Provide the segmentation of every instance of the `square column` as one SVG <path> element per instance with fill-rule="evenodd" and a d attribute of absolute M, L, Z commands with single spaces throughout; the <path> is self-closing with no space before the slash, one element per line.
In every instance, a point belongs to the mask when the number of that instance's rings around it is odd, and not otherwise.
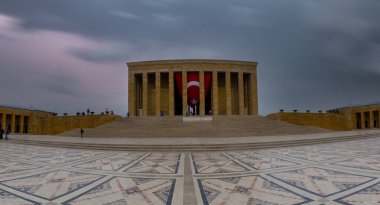
<path fill-rule="evenodd" d="M 156 93 L 155 98 L 156 96 L 155 103 L 155 114 L 156 116 L 160 116 L 161 109 L 160 106 L 160 101 L 161 97 L 160 96 L 161 85 L 160 78 L 161 80 L 160 73 L 158 70 L 155 74 L 155 85 Z"/>
<path fill-rule="evenodd" d="M 6 113 L 2 113 L 2 120 L 1 118 L 2 122 L 2 127 L 5 131 L 6 127 Z"/>
<path fill-rule="evenodd" d="M 251 74 L 250 72 L 250 94 L 251 98 L 250 105 L 251 114 L 254 115 L 258 115 L 258 104 L 257 87 L 257 81 L 256 72 L 252 72 Z"/>
<path fill-rule="evenodd" d="M 364 112 L 361 112 L 361 123 L 362 127 L 361 125 L 362 129 L 363 129 L 367 128 L 365 126 L 365 117 Z"/>
<path fill-rule="evenodd" d="M 148 114 L 148 79 L 147 72 L 143 72 L 143 79 L 142 86 L 143 94 L 142 99 L 143 97 L 143 101 L 142 105 L 143 104 L 142 108 L 143 112 L 143 116 L 147 116 Z"/>
<path fill-rule="evenodd" d="M 243 72 L 239 72 L 238 75 L 238 88 L 239 104 L 239 115 L 243 115 L 245 114 L 244 111 L 244 93 Z"/>
<path fill-rule="evenodd" d="M 11 121 L 11 128 L 10 132 L 13 133 L 15 133 L 15 114 L 12 114 Z"/>
<path fill-rule="evenodd" d="M 24 115 L 21 115 L 20 118 L 20 131 L 19 129 L 20 132 L 18 133 L 24 133 Z"/>
<path fill-rule="evenodd" d="M 135 103 L 136 105 L 136 95 L 135 78 L 134 73 L 129 72 L 128 81 L 128 95 L 130 99 L 128 99 L 128 111 L 130 116 L 135 116 L 136 112 Z"/>
<path fill-rule="evenodd" d="M 200 88 L 199 86 L 200 92 L 199 91 L 200 97 L 200 113 L 199 111 L 200 116 L 204 116 L 205 114 L 205 92 L 203 91 L 205 91 L 204 87 L 205 89 L 204 82 L 204 71 L 200 71 L 199 74 Z"/>
<path fill-rule="evenodd" d="M 172 70 L 169 70 L 169 116 L 174 116 L 174 101 L 175 103 L 174 94 L 174 75 Z"/>
<path fill-rule="evenodd" d="M 183 113 L 181 114 L 186 115 L 187 109 L 187 71 L 183 71 L 182 74 L 182 97 Z"/>
<path fill-rule="evenodd" d="M 226 87 L 226 113 L 227 115 L 231 115 L 232 111 L 231 102 L 231 75 L 229 71 L 227 71 L 225 75 Z"/>
<path fill-rule="evenodd" d="M 212 111 L 213 115 L 218 115 L 218 83 L 218 74 L 216 70 L 213 70 L 212 75 Z"/>

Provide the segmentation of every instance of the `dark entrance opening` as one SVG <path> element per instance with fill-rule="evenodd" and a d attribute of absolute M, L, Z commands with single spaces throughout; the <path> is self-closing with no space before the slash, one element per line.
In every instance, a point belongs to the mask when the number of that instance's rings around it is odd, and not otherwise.
<path fill-rule="evenodd" d="M 364 112 L 364 118 L 365 122 L 364 123 L 365 128 L 370 128 L 370 113 L 368 112 Z"/>
<path fill-rule="evenodd" d="M 379 111 L 374 111 L 372 112 L 373 116 L 373 122 L 374 128 L 379 128 Z"/>
<path fill-rule="evenodd" d="M 362 129 L 361 120 L 361 113 L 356 113 L 356 128 L 358 129 Z"/>
<path fill-rule="evenodd" d="M 20 124 L 21 116 L 19 115 L 15 115 L 15 133 L 20 133 L 21 132 L 20 128 L 21 130 L 20 126 Z"/>
<path fill-rule="evenodd" d="M 24 119 L 24 128 L 23 132 L 26 133 L 30 132 L 29 131 L 29 116 L 25 116 Z"/>

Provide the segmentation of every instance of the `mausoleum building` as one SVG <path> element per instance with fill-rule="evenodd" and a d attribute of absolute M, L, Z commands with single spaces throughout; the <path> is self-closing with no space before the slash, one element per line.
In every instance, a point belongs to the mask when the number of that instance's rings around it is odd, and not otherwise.
<path fill-rule="evenodd" d="M 257 62 L 222 60 L 208 60 L 195 59 L 191 60 L 165 60 L 153 61 L 133 62 L 127 63 L 129 75 L 128 80 L 128 104 L 130 116 L 154 116 L 167 115 L 171 116 L 180 115 L 197 115 L 201 116 L 210 115 L 258 115 L 257 76 L 256 68 Z"/>

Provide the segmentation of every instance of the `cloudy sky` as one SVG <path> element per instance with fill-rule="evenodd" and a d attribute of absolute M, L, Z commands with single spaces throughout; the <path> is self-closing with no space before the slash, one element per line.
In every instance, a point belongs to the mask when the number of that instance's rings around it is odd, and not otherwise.
<path fill-rule="evenodd" d="M 0 0 L 0 104 L 39 108 L 60 113 L 66 112 L 73 113 L 89 108 L 97 112 L 103 111 L 107 108 L 123 115 L 127 112 L 127 71 L 126 62 L 163 59 L 202 58 L 258 61 L 259 112 L 264 115 L 281 109 L 290 110 L 296 109 L 317 111 L 357 103 L 380 101 L 380 0 L 235 0 L 108 0 L 68 0 L 62 1 L 40 0 Z"/>

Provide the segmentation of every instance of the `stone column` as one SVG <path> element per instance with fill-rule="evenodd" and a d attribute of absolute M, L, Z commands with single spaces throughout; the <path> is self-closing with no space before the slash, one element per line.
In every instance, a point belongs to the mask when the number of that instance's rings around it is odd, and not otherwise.
<path fill-rule="evenodd" d="M 2 116 L 2 128 L 5 130 L 7 126 L 6 125 L 6 113 L 3 113 Z"/>
<path fill-rule="evenodd" d="M 12 114 L 11 121 L 11 131 L 10 129 L 11 133 L 15 133 L 15 114 Z"/>
<path fill-rule="evenodd" d="M 254 115 L 258 115 L 258 104 L 257 87 L 257 81 L 256 72 L 252 72 L 251 74 L 250 72 L 250 95 L 251 99 L 250 106 L 251 114 Z"/>
<path fill-rule="evenodd" d="M 183 106 L 183 114 L 185 117 L 187 110 L 187 71 L 183 71 L 182 74 L 182 98 L 183 104 L 182 102 Z"/>
<path fill-rule="evenodd" d="M 24 133 L 24 115 L 20 115 L 20 131 L 19 129 L 20 133 Z"/>
<path fill-rule="evenodd" d="M 245 114 L 244 111 L 244 87 L 243 72 L 239 72 L 238 75 L 238 86 L 239 102 L 239 115 L 243 115 Z"/>
<path fill-rule="evenodd" d="M 216 68 L 212 73 L 212 93 L 212 111 L 213 115 L 218 115 L 218 83 L 218 74 Z"/>
<path fill-rule="evenodd" d="M 360 112 L 361 114 L 361 125 L 362 129 L 365 129 L 365 117 L 364 112 Z"/>
<path fill-rule="evenodd" d="M 160 93 L 161 84 L 160 79 L 161 79 L 160 77 L 160 73 L 158 70 L 155 74 L 155 87 L 156 91 L 155 106 L 155 112 L 156 116 L 160 116 L 160 110 L 161 112 L 160 103 L 160 98 L 161 100 Z"/>
<path fill-rule="evenodd" d="M 172 70 L 169 70 L 169 116 L 174 116 L 175 112 L 174 114 L 174 105 L 175 101 L 174 96 L 174 74 Z"/>
<path fill-rule="evenodd" d="M 204 116 L 205 114 L 205 92 L 203 91 L 205 91 L 204 87 L 205 89 L 204 76 L 204 71 L 200 71 L 199 73 L 199 77 L 200 87 L 199 86 L 200 92 L 199 91 L 200 97 L 200 105 L 199 112 L 200 116 Z"/>
<path fill-rule="evenodd" d="M 231 99 L 231 75 L 229 71 L 227 71 L 225 75 L 225 79 L 226 83 L 225 82 L 226 90 L 226 113 L 227 115 L 231 115 L 232 114 Z"/>
<path fill-rule="evenodd" d="M 129 72 L 128 83 L 128 98 L 129 96 L 128 103 L 128 111 L 130 116 L 135 116 L 136 114 L 136 107 L 135 109 L 136 101 L 136 95 L 135 78 L 134 73 Z"/>
<path fill-rule="evenodd" d="M 143 116 L 147 116 L 148 114 L 148 77 L 147 72 L 143 72 L 142 88 L 143 92 L 142 93 L 143 97 L 142 95 L 143 103 L 142 101 L 143 107 L 142 105 L 143 112 Z"/>

